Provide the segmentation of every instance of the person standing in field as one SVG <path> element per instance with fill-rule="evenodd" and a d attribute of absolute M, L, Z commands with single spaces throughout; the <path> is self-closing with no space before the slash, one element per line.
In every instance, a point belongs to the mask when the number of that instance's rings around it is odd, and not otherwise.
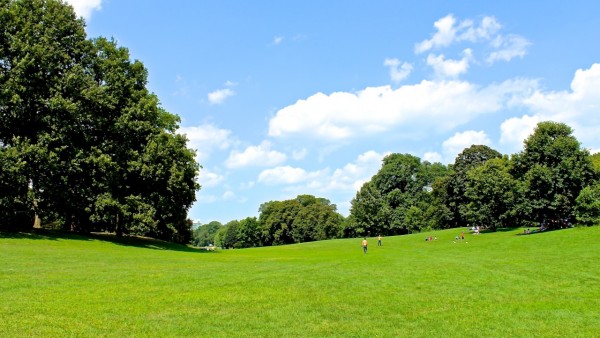
<path fill-rule="evenodd" d="M 368 249 L 368 242 L 366 237 L 365 236 L 362 242 L 362 245 L 364 254 L 366 254 Z"/>
<path fill-rule="evenodd" d="M 382 236 L 380 235 L 378 235 L 378 246 L 382 246 Z"/>

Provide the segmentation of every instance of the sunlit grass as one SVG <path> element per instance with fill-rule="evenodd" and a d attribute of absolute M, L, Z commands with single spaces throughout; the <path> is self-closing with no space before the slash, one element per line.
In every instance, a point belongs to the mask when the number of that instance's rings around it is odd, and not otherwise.
<path fill-rule="evenodd" d="M 485 337 L 592 337 L 600 334 L 600 227 L 572 229 L 521 236 L 521 230 L 467 236 L 465 241 L 453 243 L 460 230 L 437 231 L 438 241 L 425 242 L 426 234 L 383 238 L 383 247 L 376 247 L 376 239 L 370 239 L 369 254 L 363 254 L 359 239 L 334 240 L 286 246 L 210 252 L 153 241 L 108 241 L 100 237 L 94 238 L 45 234 L 18 235 L 0 234 L 0 336 L 104 336 L 285 337 L 357 336 L 404 337 L 428 336 Z"/>

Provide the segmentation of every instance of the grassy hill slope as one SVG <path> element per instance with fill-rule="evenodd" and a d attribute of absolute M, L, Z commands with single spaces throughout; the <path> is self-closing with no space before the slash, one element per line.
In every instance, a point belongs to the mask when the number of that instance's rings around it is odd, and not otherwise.
<path fill-rule="evenodd" d="M 286 246 L 209 252 L 148 240 L 113 240 L 49 234 L 0 234 L 0 336 L 184 336 L 207 337 L 291 336 L 298 337 L 336 336 L 355 337 L 445 336 L 502 337 L 525 336 L 554 337 L 600 337 L 600 226 L 524 235 L 518 230 L 476 235 L 467 234 L 465 241 L 453 242 L 458 230 L 385 238 L 380 248 L 371 237 L 368 255 L 363 254 L 359 239 L 333 240 Z M 426 242 L 424 237 L 437 234 L 438 241 Z"/>

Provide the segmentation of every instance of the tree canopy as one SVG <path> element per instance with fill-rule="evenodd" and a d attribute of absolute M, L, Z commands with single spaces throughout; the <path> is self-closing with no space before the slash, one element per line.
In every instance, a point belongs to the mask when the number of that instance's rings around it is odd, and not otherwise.
<path fill-rule="evenodd" d="M 182 242 L 190 241 L 191 227 L 187 219 L 187 211 L 195 199 L 195 191 L 200 188 L 196 180 L 199 169 L 194 152 L 186 147 L 186 137 L 177 133 L 179 118 L 163 110 L 156 96 L 147 90 L 147 71 L 140 61 L 131 61 L 128 50 L 105 38 L 87 39 L 83 20 L 77 19 L 71 7 L 58 0 L 19 0 L 1 2 L 0 14 L 0 164 L 12 168 L 0 174 L 3 180 L 11 181 L 6 193 L 0 196 L 0 208 L 12 209 L 13 213 L 38 214 L 44 223 L 58 223 L 64 230 L 85 231 L 113 231 L 118 234 L 129 233 Z M 8 223 L 30 228 L 32 222 L 24 222 L 20 218 Z"/>

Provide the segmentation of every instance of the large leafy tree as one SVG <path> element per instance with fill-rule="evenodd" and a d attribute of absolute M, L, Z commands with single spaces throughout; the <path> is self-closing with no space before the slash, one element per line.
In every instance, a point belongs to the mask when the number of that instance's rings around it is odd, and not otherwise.
<path fill-rule="evenodd" d="M 354 233 L 363 235 L 376 234 L 400 234 L 416 231 L 433 226 L 435 220 L 439 218 L 435 208 L 431 206 L 434 201 L 432 193 L 434 182 L 447 174 L 447 168 L 439 163 L 433 164 L 426 162 L 421 163 L 419 158 L 409 154 L 390 154 L 383 159 L 382 167 L 371 180 L 363 185 L 352 201 L 350 220 L 353 224 L 345 229 L 351 228 Z"/>
<path fill-rule="evenodd" d="M 467 221 L 474 225 L 481 225 L 494 231 L 500 227 L 507 227 L 514 226 L 516 219 L 515 206 L 518 196 L 517 182 L 513 178 L 509 171 L 510 167 L 509 158 L 491 158 L 481 165 L 473 168 L 467 172 L 467 177 L 465 194 L 469 201 L 463 208 L 463 215 Z"/>
<path fill-rule="evenodd" d="M 524 150 L 520 153 L 513 156 L 513 176 L 519 178 L 523 185 L 523 195 L 521 209 L 525 211 L 528 220 L 538 223 L 546 222 L 549 227 L 559 227 L 566 221 L 574 221 L 574 209 L 576 200 L 583 188 L 592 182 L 595 175 L 588 151 L 580 148 L 580 144 L 572 134 L 572 129 L 564 123 L 546 121 L 538 124 L 533 134 L 524 141 Z"/>
<path fill-rule="evenodd" d="M 322 198 L 318 198 L 311 195 L 299 195 L 295 199 L 282 201 L 273 201 L 262 204 L 259 210 L 259 221 L 262 231 L 262 243 L 265 245 L 274 245 L 296 243 L 318 240 L 334 238 L 341 236 L 341 226 L 344 218 L 336 210 L 336 206 L 326 199 Z"/>
<path fill-rule="evenodd" d="M 248 217 L 239 221 L 237 232 L 237 244 L 239 248 L 257 247 L 262 245 L 261 240 L 261 231 L 260 224 L 256 217 Z"/>
<path fill-rule="evenodd" d="M 147 71 L 141 62 L 130 60 L 128 50 L 104 38 L 86 40 L 83 21 L 76 17 L 71 7 L 57 0 L 2 1 L 0 9 L 0 54 L 0 148 L 17 147 L 16 140 L 27 145 L 28 151 L 15 155 L 26 164 L 19 173 L 23 176 L 18 192 L 31 185 L 37 212 L 47 221 L 58 221 L 65 229 L 81 231 L 103 230 L 152 236 L 163 239 L 185 242 L 191 238 L 191 226 L 185 217 L 199 187 L 195 180 L 199 167 L 191 150 L 187 149 L 185 137 L 176 133 L 179 119 L 161 108 L 157 98 L 147 90 Z"/>
<path fill-rule="evenodd" d="M 502 154 L 495 150 L 485 145 L 472 145 L 458 154 L 452 167 L 452 172 L 448 178 L 445 186 L 440 188 L 446 189 L 444 193 L 439 196 L 445 197 L 442 201 L 452 215 L 450 227 L 464 226 L 467 222 L 464 212 L 464 208 L 469 202 L 466 192 L 467 173 L 470 170 L 481 165 L 490 159 L 497 158 L 501 158 Z"/>

